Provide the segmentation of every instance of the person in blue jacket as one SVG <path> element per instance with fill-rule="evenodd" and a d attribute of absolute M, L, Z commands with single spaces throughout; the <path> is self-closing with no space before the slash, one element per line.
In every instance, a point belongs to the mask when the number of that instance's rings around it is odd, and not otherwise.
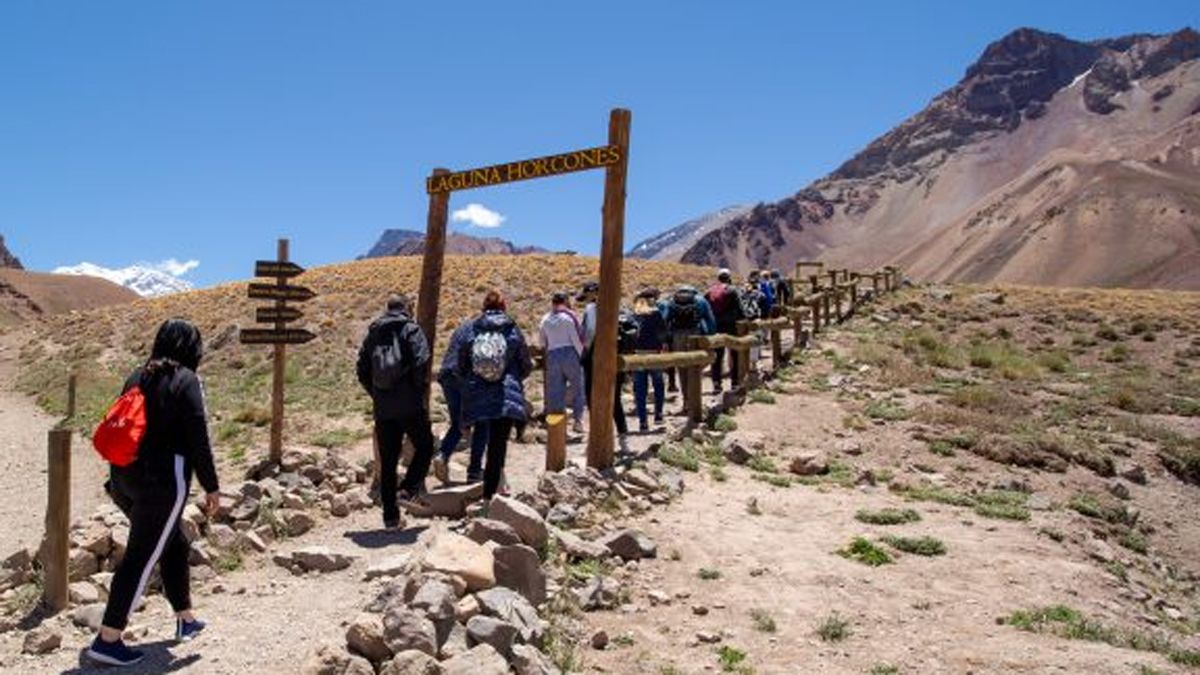
<path fill-rule="evenodd" d="M 523 382 L 532 372 L 533 366 L 527 342 L 521 330 L 507 313 L 505 301 L 498 291 L 491 290 L 485 296 L 482 313 L 469 321 L 457 332 L 448 348 L 456 352 L 458 377 L 462 383 L 461 423 L 464 427 L 486 422 L 488 429 L 486 460 L 483 472 L 484 500 L 489 499 L 497 493 L 500 487 L 506 459 L 507 445 L 514 423 L 527 421 L 527 408 Z"/>
<path fill-rule="evenodd" d="M 438 382 L 441 386 L 449 417 L 449 426 L 442 439 L 440 448 L 432 463 L 432 468 L 435 475 L 442 483 L 449 483 L 449 464 L 452 453 L 456 450 L 464 434 L 462 419 L 463 382 L 458 373 L 458 351 L 449 348 L 445 353 L 438 374 Z M 488 438 L 487 422 L 479 422 L 473 426 L 470 436 L 470 453 L 467 474 L 467 483 L 475 483 L 482 480 L 482 466 Z M 463 324 L 450 339 L 452 344 L 458 340 L 457 332 L 470 329 L 470 324 Z"/>

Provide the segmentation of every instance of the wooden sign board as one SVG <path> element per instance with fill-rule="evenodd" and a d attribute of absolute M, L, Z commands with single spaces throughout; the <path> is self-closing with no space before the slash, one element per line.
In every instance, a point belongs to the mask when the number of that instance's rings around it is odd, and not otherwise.
<path fill-rule="evenodd" d="M 280 307 L 260 307 L 256 309 L 256 321 L 260 323 L 286 323 L 296 321 L 303 317 L 303 312 L 296 308 L 288 306 Z"/>
<path fill-rule="evenodd" d="M 305 271 L 301 266 L 289 262 L 258 260 L 255 265 L 255 276 L 262 277 L 287 278 L 297 276 Z"/>
<path fill-rule="evenodd" d="M 250 283 L 248 293 L 249 298 L 295 301 L 306 301 L 316 296 L 312 290 L 306 287 L 281 284 L 259 283 Z"/>
<path fill-rule="evenodd" d="M 240 334 L 240 342 L 244 344 L 303 344 L 315 339 L 316 335 L 304 329 L 288 328 L 290 329 L 241 329 Z"/>
<path fill-rule="evenodd" d="M 532 159 L 449 173 L 436 173 L 427 179 L 427 193 L 432 194 L 471 189 L 592 169 L 602 168 L 619 164 L 623 157 L 622 148 L 614 144 Z"/>

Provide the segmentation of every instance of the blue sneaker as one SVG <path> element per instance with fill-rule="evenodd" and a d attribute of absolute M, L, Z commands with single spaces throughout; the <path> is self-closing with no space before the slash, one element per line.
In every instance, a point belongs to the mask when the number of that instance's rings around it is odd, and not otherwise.
<path fill-rule="evenodd" d="M 177 619 L 176 640 L 183 642 L 192 640 L 204 630 L 207 624 L 203 621 L 198 619 L 190 622 L 181 619 Z"/>
<path fill-rule="evenodd" d="M 126 646 L 123 641 L 105 642 L 98 635 L 85 654 L 92 660 L 102 664 L 117 666 L 128 666 L 136 664 L 143 660 L 144 653 Z"/>

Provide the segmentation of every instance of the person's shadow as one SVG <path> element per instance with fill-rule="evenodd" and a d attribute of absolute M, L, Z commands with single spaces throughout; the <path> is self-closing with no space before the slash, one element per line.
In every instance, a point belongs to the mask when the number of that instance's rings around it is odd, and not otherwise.
<path fill-rule="evenodd" d="M 391 546 L 402 546 L 414 544 L 422 532 L 426 530 L 428 526 L 421 526 L 399 530 L 377 529 L 346 532 L 342 535 L 359 547 L 370 549 L 379 549 Z"/>
<path fill-rule="evenodd" d="M 142 674 L 154 674 L 174 672 L 196 665 L 202 658 L 200 654 L 192 654 L 182 658 L 177 658 L 170 652 L 170 646 L 177 644 L 173 639 L 134 645 L 132 646 L 145 653 L 145 658 L 134 666 L 119 669 L 119 672 L 133 675 Z M 118 668 L 93 662 L 87 657 L 86 648 L 80 651 L 78 667 L 63 671 L 61 675 L 76 675 L 115 672 Z"/>

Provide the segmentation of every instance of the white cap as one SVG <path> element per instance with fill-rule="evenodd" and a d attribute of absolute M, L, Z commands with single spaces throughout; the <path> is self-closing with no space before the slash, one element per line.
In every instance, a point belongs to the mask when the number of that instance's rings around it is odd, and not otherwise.
<path fill-rule="evenodd" d="M 722 268 L 718 270 L 717 275 L 718 277 L 725 276 L 732 276 L 731 271 L 727 268 Z"/>

